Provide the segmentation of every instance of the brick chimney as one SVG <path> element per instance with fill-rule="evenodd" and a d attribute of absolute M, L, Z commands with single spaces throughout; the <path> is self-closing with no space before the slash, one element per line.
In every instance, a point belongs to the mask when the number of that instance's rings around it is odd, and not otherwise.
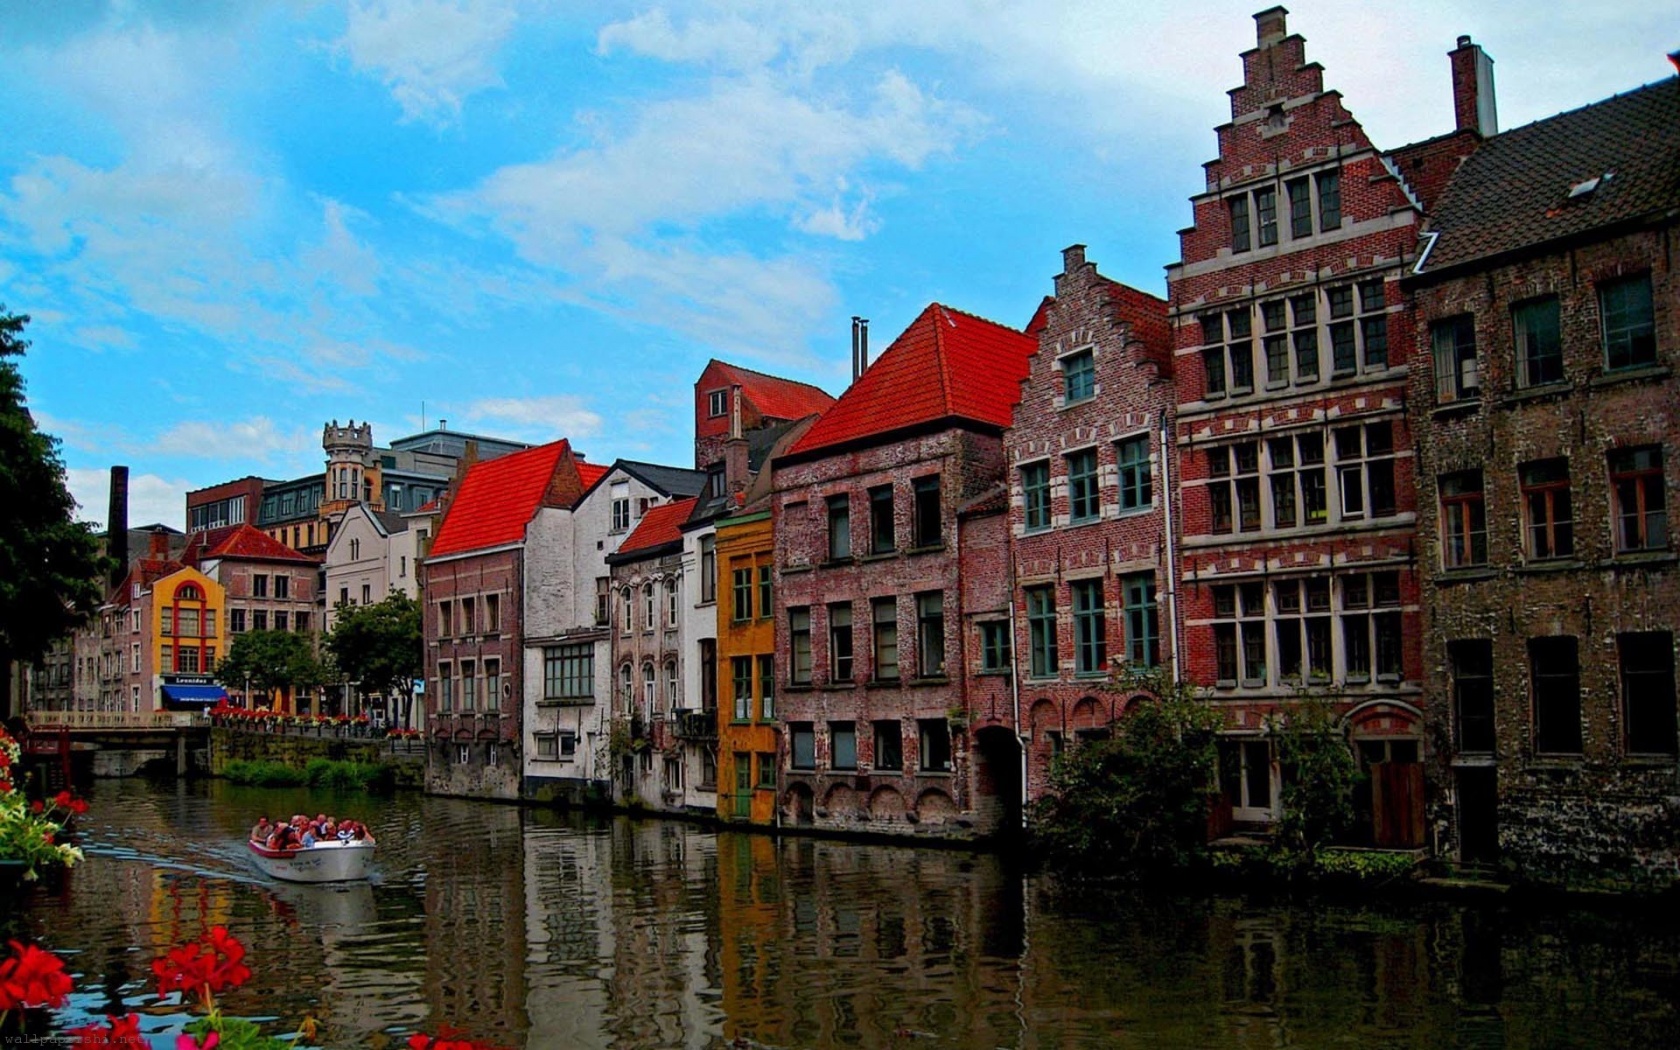
<path fill-rule="evenodd" d="M 166 561 L 169 556 L 169 537 L 167 533 L 161 526 L 151 532 L 149 538 L 149 555 L 153 560 Z"/>
<path fill-rule="evenodd" d="M 129 470 L 126 465 L 113 465 L 110 471 L 110 483 L 107 531 L 107 554 L 112 560 L 110 584 L 114 588 L 127 573 L 129 560 L 128 537 Z"/>
<path fill-rule="evenodd" d="M 1262 49 L 1278 44 L 1287 37 L 1286 17 L 1288 13 L 1286 7 L 1276 6 L 1260 12 L 1254 15 L 1257 33 L 1257 46 Z"/>
<path fill-rule="evenodd" d="M 1485 138 L 1498 134 L 1493 73 L 1493 61 L 1467 34 L 1457 38 L 1457 47 L 1449 53 L 1452 73 L 1452 85 L 1457 131 L 1471 130 Z"/>
<path fill-rule="evenodd" d="M 724 444 L 725 468 L 725 493 L 733 495 L 744 490 L 750 480 L 749 444 L 744 434 L 742 414 L 742 388 L 739 384 L 729 387 L 730 417 L 728 437 Z"/>

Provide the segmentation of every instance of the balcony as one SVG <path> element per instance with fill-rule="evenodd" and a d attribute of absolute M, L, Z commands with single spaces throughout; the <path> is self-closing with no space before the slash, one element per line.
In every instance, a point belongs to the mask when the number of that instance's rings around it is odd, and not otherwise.
<path fill-rule="evenodd" d="M 714 741 L 718 738 L 717 715 L 715 710 L 704 710 L 679 709 L 672 712 L 672 732 L 677 739 L 691 741 Z"/>

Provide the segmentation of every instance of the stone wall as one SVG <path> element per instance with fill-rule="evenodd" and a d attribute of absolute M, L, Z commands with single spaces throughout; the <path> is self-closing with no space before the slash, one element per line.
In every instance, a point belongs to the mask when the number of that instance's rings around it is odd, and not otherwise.
<path fill-rule="evenodd" d="M 418 743 L 396 743 L 382 739 L 319 737 L 309 735 L 254 732 L 215 727 L 210 733 L 209 773 L 222 776 L 229 762 L 235 760 L 276 762 L 301 770 L 315 758 L 371 764 L 388 764 L 394 767 L 397 787 L 423 788 L 426 759 L 425 748 Z"/>

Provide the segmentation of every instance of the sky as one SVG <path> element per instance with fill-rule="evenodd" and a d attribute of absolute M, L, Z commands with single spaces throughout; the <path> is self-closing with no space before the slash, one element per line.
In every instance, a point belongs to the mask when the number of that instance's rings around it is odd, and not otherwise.
<path fill-rule="evenodd" d="M 565 0 L 0 0 L 0 305 L 32 317 L 23 369 L 37 423 L 60 439 L 71 488 L 88 520 L 103 519 L 109 466 L 131 467 L 131 522 L 182 525 L 185 491 L 252 474 L 279 480 L 320 471 L 325 421 L 371 420 L 379 444 L 433 426 L 535 442 L 567 437 L 594 462 L 626 458 L 692 464 L 692 385 L 712 357 L 842 391 L 850 377 L 850 316 L 867 316 L 877 354 L 932 300 L 1021 328 L 1050 287 L 1065 245 L 1083 243 L 1103 274 L 1159 295 L 1229 106 L 1260 3 L 1045 0 L 628 3 Z M 1666 77 L 1680 31 L 1665 4 L 1449 0 L 1378 5 L 1305 1 L 1291 5 L 1288 23 L 1379 148 L 1452 130 L 1448 51 L 1467 33 L 1493 57 L 1500 127 L 1508 129 Z"/>

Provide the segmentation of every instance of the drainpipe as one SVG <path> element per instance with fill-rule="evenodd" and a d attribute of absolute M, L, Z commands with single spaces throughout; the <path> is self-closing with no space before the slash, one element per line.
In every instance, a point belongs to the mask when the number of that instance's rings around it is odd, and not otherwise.
<path fill-rule="evenodd" d="M 1023 830 L 1027 825 L 1027 811 L 1029 794 L 1028 775 L 1028 740 L 1022 733 L 1017 649 L 1015 587 L 1016 579 L 1013 553 L 1008 556 L 1008 620 L 1010 635 L 1010 682 L 1012 698 L 1015 736 L 1020 752 L 1020 824 Z"/>
<path fill-rule="evenodd" d="M 1160 417 L 1161 470 L 1167 562 L 1166 591 L 1171 638 L 1171 665 L 1173 682 L 1177 684 L 1181 681 L 1179 625 L 1176 603 L 1177 591 L 1176 547 L 1172 508 L 1173 502 L 1173 487 L 1171 471 L 1171 436 L 1167 413 L 1163 411 Z"/>

